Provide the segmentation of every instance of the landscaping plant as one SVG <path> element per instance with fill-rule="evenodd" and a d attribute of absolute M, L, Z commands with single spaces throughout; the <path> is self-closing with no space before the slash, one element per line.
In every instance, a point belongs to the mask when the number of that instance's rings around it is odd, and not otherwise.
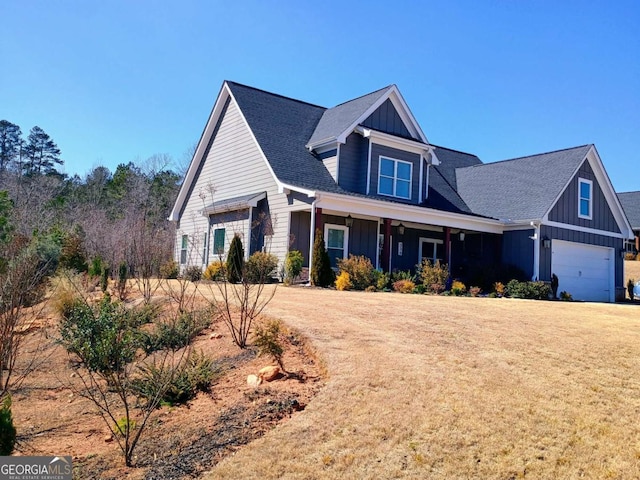
<path fill-rule="evenodd" d="M 339 271 L 348 273 L 353 290 L 364 290 L 368 287 L 376 284 L 377 278 L 376 272 L 369 258 L 365 256 L 357 256 L 350 254 L 348 258 L 338 260 L 338 267 Z"/>
<path fill-rule="evenodd" d="M 259 353 L 261 355 L 270 355 L 274 361 L 278 363 L 279 367 L 284 371 L 283 359 L 284 351 L 284 345 L 282 340 L 283 330 L 281 322 L 278 320 L 270 320 L 264 325 L 260 325 L 256 328 L 254 344 L 258 347 Z"/>
<path fill-rule="evenodd" d="M 342 291 L 349 290 L 353 288 L 353 283 L 352 283 L 350 274 L 346 271 L 342 271 L 336 279 L 335 284 L 337 290 Z"/>
<path fill-rule="evenodd" d="M 244 250 L 240 236 L 235 234 L 231 242 L 226 262 L 226 266 L 227 280 L 231 283 L 238 283 L 243 280 L 244 268 Z"/>
<path fill-rule="evenodd" d="M 297 250 L 292 250 L 287 253 L 285 260 L 284 269 L 285 276 L 284 280 L 286 285 L 292 284 L 302 271 L 304 261 L 303 256 L 301 252 Z"/>
<path fill-rule="evenodd" d="M 320 287 L 327 287 L 333 284 L 335 278 L 335 274 L 332 270 L 328 253 L 326 249 L 322 233 L 319 229 L 316 229 L 313 251 L 313 259 L 312 268 L 310 274 L 310 281 L 312 285 Z"/>

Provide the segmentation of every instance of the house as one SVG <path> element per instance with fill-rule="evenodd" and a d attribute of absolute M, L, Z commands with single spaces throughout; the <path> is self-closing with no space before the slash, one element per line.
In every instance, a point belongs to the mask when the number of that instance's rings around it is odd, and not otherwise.
<path fill-rule="evenodd" d="M 549 281 L 553 272 L 559 277 L 560 288 L 583 300 L 610 301 L 623 295 L 623 248 L 632 231 L 594 144 L 487 164 L 474 155 L 430 144 L 395 84 L 328 109 L 225 80 L 221 88 L 194 155 L 169 220 L 177 222 L 176 257 L 183 268 L 189 265 L 204 266 L 227 253 L 234 232 L 242 236 L 246 256 L 261 249 L 272 252 L 282 261 L 291 248 L 303 252 L 306 268 L 313 262 L 311 246 L 318 228 L 323 234 L 333 264 L 351 254 L 368 256 L 376 267 L 386 271 L 411 269 L 423 259 L 446 261 L 453 275 L 477 286 L 492 269 L 513 268 L 534 279 Z"/>
<path fill-rule="evenodd" d="M 634 238 L 626 242 L 626 252 L 637 254 L 640 250 L 640 191 L 635 191 L 631 192 L 618 193 L 619 200 L 624 210 L 633 230 Z"/>

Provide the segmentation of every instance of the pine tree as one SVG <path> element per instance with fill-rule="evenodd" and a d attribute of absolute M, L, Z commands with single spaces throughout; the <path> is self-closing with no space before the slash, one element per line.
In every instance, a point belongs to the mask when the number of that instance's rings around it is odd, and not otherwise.
<path fill-rule="evenodd" d="M 228 281 L 232 283 L 238 283 L 243 279 L 244 261 L 244 249 L 240 237 L 237 233 L 231 242 L 226 262 L 227 276 Z"/>
<path fill-rule="evenodd" d="M 321 231 L 318 228 L 316 231 L 313 250 L 313 263 L 310 275 L 311 284 L 315 286 L 324 287 L 330 286 L 335 281 L 335 274 L 331 267 L 328 252 L 325 247 L 323 236 Z"/>
<path fill-rule="evenodd" d="M 23 166 L 23 174 L 29 176 L 39 174 L 54 174 L 58 173 L 54 165 L 62 165 L 63 161 L 60 157 L 60 150 L 50 137 L 39 126 L 34 126 L 30 132 L 25 149 L 25 160 Z"/>
<path fill-rule="evenodd" d="M 17 162 L 20 155 L 21 149 L 23 143 L 22 134 L 20 127 L 6 120 L 0 120 L 0 172 L 6 170 L 9 165 L 13 162 Z"/>

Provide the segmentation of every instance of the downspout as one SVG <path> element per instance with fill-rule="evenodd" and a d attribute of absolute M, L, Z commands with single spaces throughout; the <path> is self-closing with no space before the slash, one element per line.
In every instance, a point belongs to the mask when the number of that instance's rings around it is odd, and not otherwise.
<path fill-rule="evenodd" d="M 311 273 L 313 262 L 313 249 L 315 241 L 315 219 L 316 215 L 315 214 L 316 208 L 317 198 L 314 198 L 311 208 L 310 235 L 309 259 L 308 272 L 308 285 L 311 285 Z"/>
<path fill-rule="evenodd" d="M 252 230 L 252 219 L 253 207 L 249 206 L 249 213 L 247 229 L 247 236 L 245 252 L 245 260 L 246 262 L 249 258 L 251 253 L 251 240 L 252 234 L 251 236 Z"/>
<path fill-rule="evenodd" d="M 539 278 L 540 264 L 540 222 L 531 222 L 531 224 L 534 228 L 534 235 L 531 237 L 534 241 L 534 256 L 533 275 L 532 280 L 536 282 Z"/>

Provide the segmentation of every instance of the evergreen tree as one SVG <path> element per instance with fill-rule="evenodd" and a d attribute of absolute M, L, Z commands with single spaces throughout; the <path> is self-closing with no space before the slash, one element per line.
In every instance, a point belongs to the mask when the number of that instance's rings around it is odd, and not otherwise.
<path fill-rule="evenodd" d="M 244 261 L 244 249 L 240 237 L 237 233 L 231 242 L 226 262 L 227 278 L 230 283 L 238 283 L 243 279 Z"/>
<path fill-rule="evenodd" d="M 58 173 L 54 165 L 62 165 L 63 161 L 60 157 L 60 150 L 47 133 L 38 126 L 34 126 L 30 132 L 25 149 L 25 158 L 22 167 L 24 175 L 28 176 L 40 174 L 50 175 Z"/>
<path fill-rule="evenodd" d="M 322 287 L 327 287 L 334 283 L 335 278 L 335 274 L 331 267 L 328 252 L 325 247 L 325 245 L 322 232 L 318 229 L 316 231 L 313 250 L 313 262 L 312 269 L 310 273 L 310 280 L 312 285 Z"/>
<path fill-rule="evenodd" d="M 17 162 L 19 158 L 23 141 L 21 137 L 22 133 L 20 127 L 6 120 L 0 120 L 0 172 L 6 170 L 9 165 L 13 162 Z"/>

